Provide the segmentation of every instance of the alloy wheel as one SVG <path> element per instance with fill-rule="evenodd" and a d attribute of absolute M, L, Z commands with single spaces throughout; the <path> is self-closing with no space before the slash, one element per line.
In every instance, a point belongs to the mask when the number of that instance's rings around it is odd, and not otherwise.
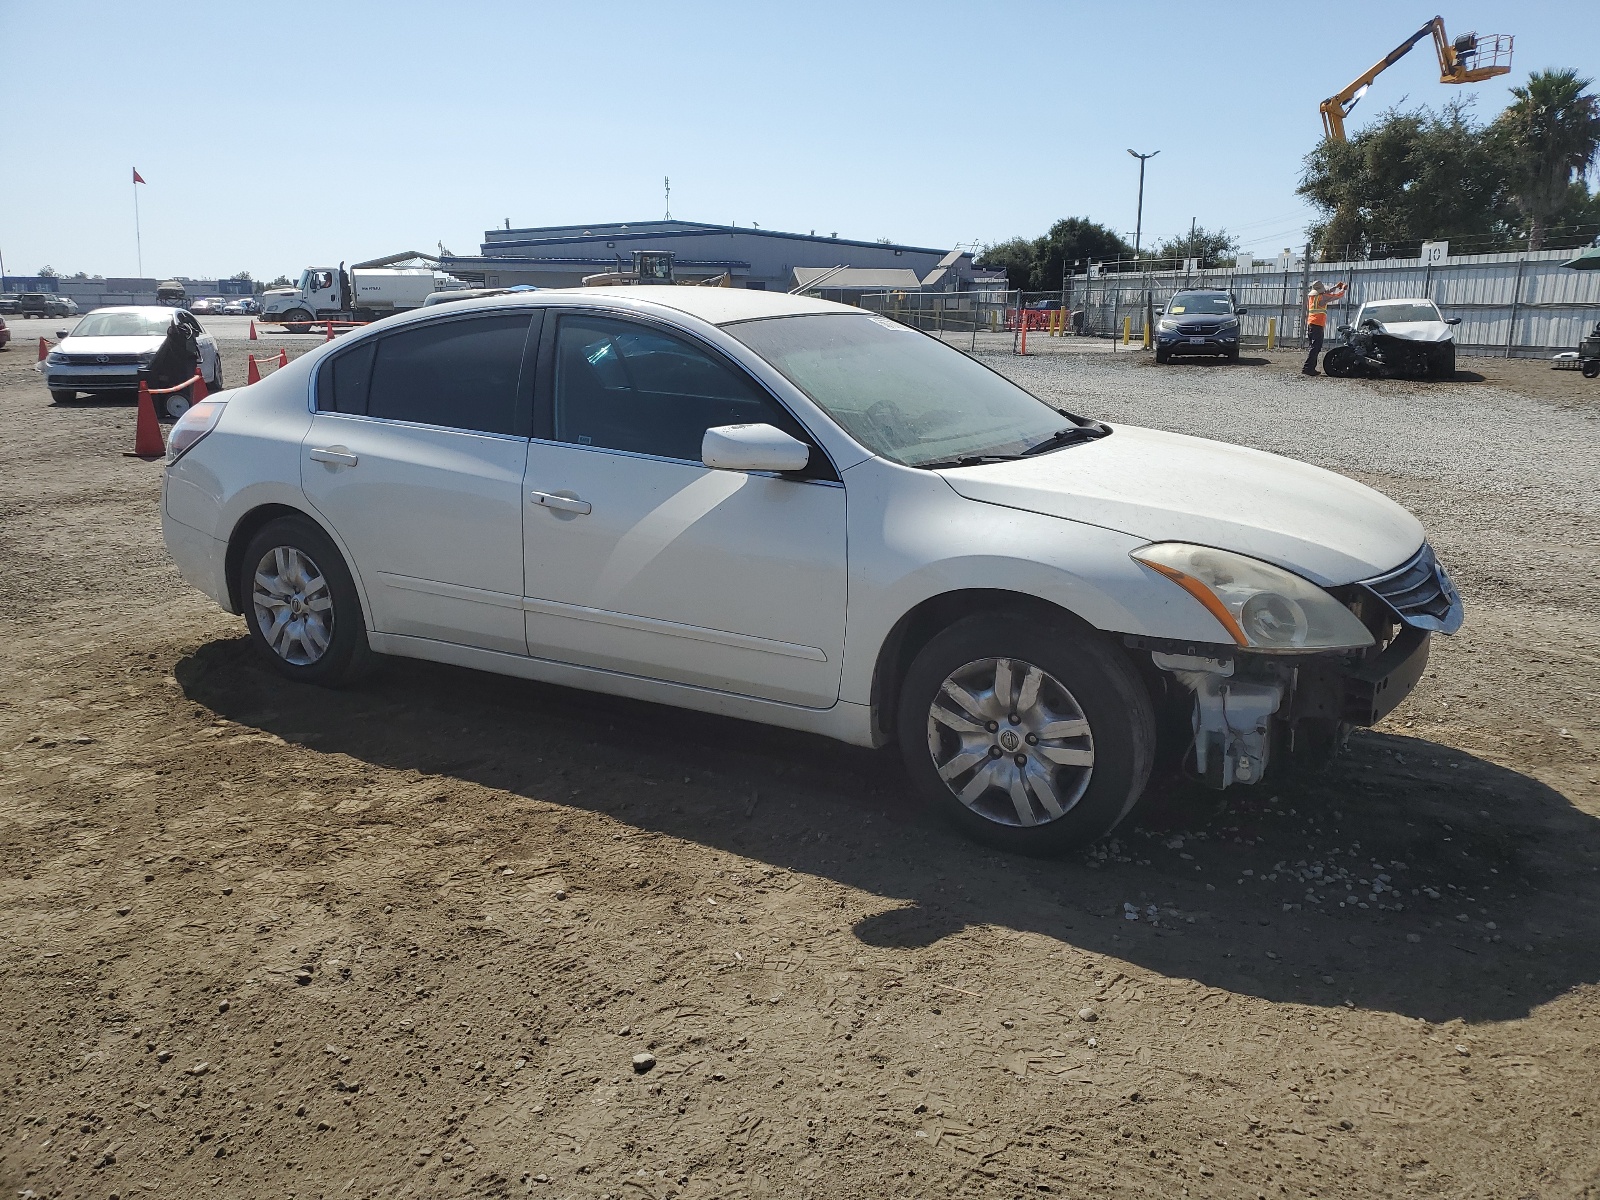
<path fill-rule="evenodd" d="M 930 706 L 927 724 L 928 748 L 938 774 L 955 797 L 970 810 L 997 824 L 1028 827 L 1050 823 L 1066 814 L 1083 797 L 1094 768 L 1094 744 L 1088 720 L 1072 693 L 1057 679 L 1036 666 L 1016 658 L 987 658 L 970 662 L 947 676 Z"/>
<path fill-rule="evenodd" d="M 330 645 L 334 618 L 333 601 L 328 582 L 314 560 L 294 546 L 280 546 L 268 551 L 260 560 L 255 571 L 252 598 L 258 628 L 267 645 L 283 660 L 295 666 L 308 666 L 320 660 Z"/>

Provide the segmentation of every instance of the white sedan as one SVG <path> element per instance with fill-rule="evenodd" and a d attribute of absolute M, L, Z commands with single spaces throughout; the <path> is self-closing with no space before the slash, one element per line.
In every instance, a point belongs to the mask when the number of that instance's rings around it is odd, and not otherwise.
<path fill-rule="evenodd" d="M 878 316 L 823 301 L 729 289 L 618 287 L 488 297 L 393 318 L 311 353 L 256 384 L 197 405 L 173 428 L 163 496 L 163 536 L 185 578 L 245 621 L 264 658 L 293 681 L 339 685 L 363 674 L 376 654 L 422 658 L 801 729 L 871 747 L 896 743 L 916 789 L 977 837 L 1018 851 L 1049 853 L 1104 835 L 1139 799 L 1160 751 L 1217 787 L 1254 783 L 1287 748 L 1336 744 L 1342 726 L 1376 722 L 1409 693 L 1425 665 L 1431 633 L 1459 627 L 1462 606 L 1413 516 L 1372 489 L 1311 466 L 1236 446 L 1065 415 L 943 342 Z"/>
<path fill-rule="evenodd" d="M 71 330 L 58 332 L 59 342 L 36 367 L 44 376 L 53 401 L 71 401 L 80 392 L 93 394 L 137 389 L 141 369 L 149 365 L 174 322 L 189 326 L 195 334 L 202 375 L 211 390 L 219 391 L 223 388 L 220 354 L 215 340 L 191 313 L 162 306 L 125 306 L 96 309 L 79 320 Z M 176 395 L 166 398 L 168 414 L 177 418 L 188 405 L 187 397 Z"/>

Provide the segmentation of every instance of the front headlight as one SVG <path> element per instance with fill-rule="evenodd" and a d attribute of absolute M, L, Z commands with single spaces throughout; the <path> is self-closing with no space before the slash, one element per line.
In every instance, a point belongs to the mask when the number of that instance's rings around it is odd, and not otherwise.
<path fill-rule="evenodd" d="M 138 353 L 138 361 L 140 365 L 149 365 L 153 360 L 157 352 L 153 350 Z"/>
<path fill-rule="evenodd" d="M 1225 332 L 1237 331 L 1239 327 L 1240 322 L 1236 318 L 1223 324 L 1219 328 L 1219 332 Z"/>
<path fill-rule="evenodd" d="M 1169 318 L 1160 318 L 1157 323 L 1157 330 L 1160 332 L 1174 332 L 1178 327 L 1178 323 L 1175 319 Z"/>
<path fill-rule="evenodd" d="M 1374 638 L 1360 620 L 1326 591 L 1287 570 L 1231 552 L 1183 543 L 1156 543 L 1132 552 L 1132 557 L 1176 583 L 1208 609 L 1238 645 L 1269 652 L 1295 652 L 1362 649 L 1374 645 Z"/>
<path fill-rule="evenodd" d="M 68 357 L 64 354 L 56 351 L 51 351 L 47 356 L 46 362 L 51 365 L 64 365 L 70 361 Z"/>

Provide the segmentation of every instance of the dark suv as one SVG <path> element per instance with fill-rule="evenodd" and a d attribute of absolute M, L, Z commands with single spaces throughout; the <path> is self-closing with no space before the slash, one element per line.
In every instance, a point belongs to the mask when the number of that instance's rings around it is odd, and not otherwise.
<path fill-rule="evenodd" d="M 46 316 L 53 297 L 46 293 L 22 293 L 18 298 L 18 315 L 42 317 Z"/>
<path fill-rule="evenodd" d="M 1155 355 L 1157 363 L 1164 363 L 1176 355 L 1214 355 L 1234 362 L 1239 358 L 1240 318 L 1248 310 L 1235 307 L 1231 293 L 1218 289 L 1195 289 L 1175 293 L 1160 314 L 1156 324 Z"/>

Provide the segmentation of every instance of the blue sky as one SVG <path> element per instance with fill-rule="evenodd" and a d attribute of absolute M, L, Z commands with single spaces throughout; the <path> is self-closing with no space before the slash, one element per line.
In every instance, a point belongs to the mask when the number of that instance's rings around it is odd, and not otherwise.
<path fill-rule="evenodd" d="M 615 1 L 600 3 L 187 3 L 0 0 L 5 166 L 0 173 L 0 248 L 9 274 L 55 269 L 131 275 L 135 260 L 130 168 L 139 167 L 145 274 L 203 277 L 249 269 L 259 278 L 406 249 L 474 251 L 486 228 L 660 217 L 663 176 L 671 176 L 674 217 L 946 247 L 1040 233 L 1059 216 L 1086 216 L 1133 234 L 1138 167 L 1125 148 L 1162 151 L 1147 170 L 1145 242 L 1201 225 L 1226 227 L 1260 255 L 1300 242 L 1310 213 L 1294 194 L 1303 156 L 1321 136 L 1317 104 L 1442 9 L 1450 31 L 1515 34 L 1514 74 L 1473 88 L 1442 87 L 1426 42 L 1384 75 L 1354 115 L 1353 129 L 1397 101 L 1435 105 L 1466 92 L 1489 117 L 1530 69 L 1568 65 L 1600 78 L 1600 2 L 1378 4 L 970 2 L 872 0 L 734 4 Z"/>

